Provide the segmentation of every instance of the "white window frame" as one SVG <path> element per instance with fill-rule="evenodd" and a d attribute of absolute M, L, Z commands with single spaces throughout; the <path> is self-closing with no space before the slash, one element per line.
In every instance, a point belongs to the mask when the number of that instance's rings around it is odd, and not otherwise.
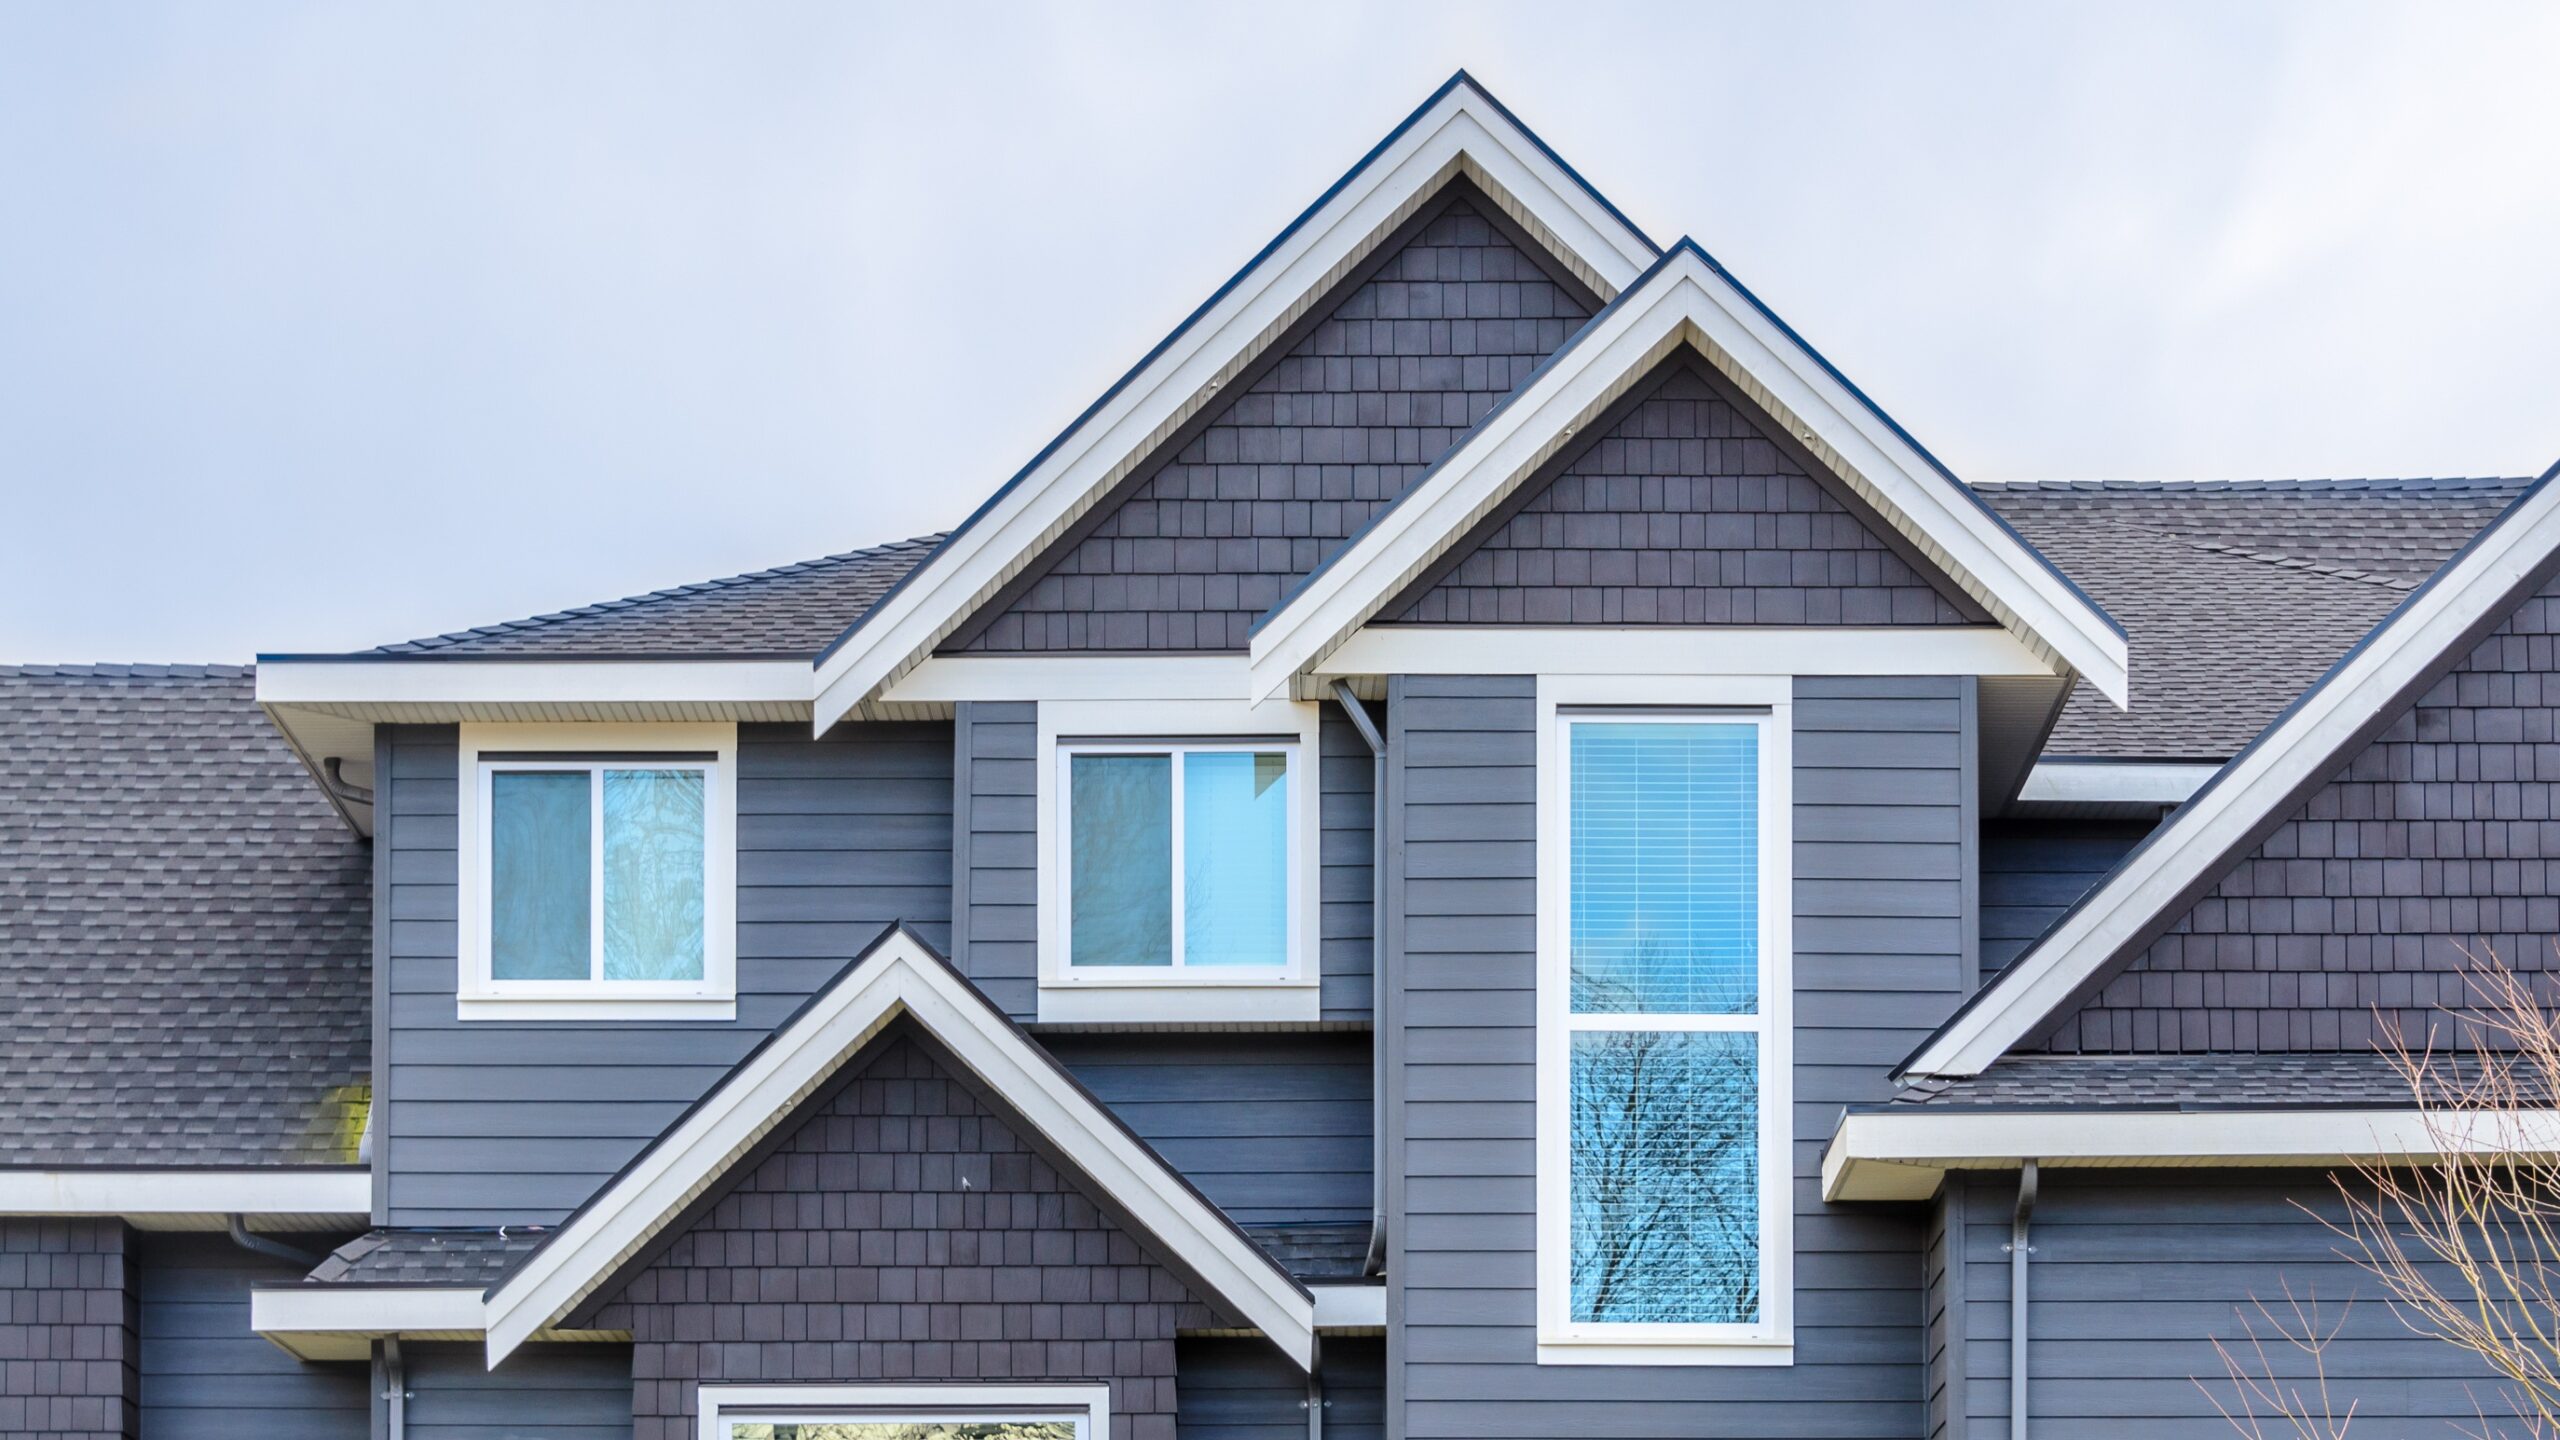
<path fill-rule="evenodd" d="M 608 1019 L 733 1020 L 736 992 L 736 724 L 730 723 L 672 724 L 622 723 L 494 724 L 462 724 L 458 766 L 457 1015 L 462 1020 Z M 685 764 L 703 769 L 705 812 L 704 974 L 694 981 L 499 980 L 490 975 L 490 779 L 497 770 L 599 770 L 616 767 L 614 754 L 653 755 L 669 753 L 702 754 L 711 758 Z M 505 761 L 483 760 L 497 754 L 537 757 Z M 600 944 L 599 931 L 590 928 L 591 945 Z M 539 758 L 543 753 L 560 753 L 558 762 Z M 603 902 L 599 888 L 590 904 Z"/>
<path fill-rule="evenodd" d="M 699 1385 L 698 1440 L 729 1440 L 728 1424 L 741 1420 L 814 1423 L 851 1420 L 902 1421 L 992 1419 L 1069 1419 L 1077 1424 L 1076 1440 L 1110 1440 L 1109 1386 L 1103 1385 L 912 1384 L 748 1385 Z"/>
<path fill-rule="evenodd" d="M 1206 700 L 1039 701 L 1035 771 L 1038 884 L 1039 1019 L 1048 1023 L 1230 1023 L 1312 1021 L 1319 1018 L 1321 705 L 1278 700 L 1259 705 Z M 1071 962 L 1069 768 L 1075 754 L 1187 752 L 1285 752 L 1288 756 L 1288 935 L 1286 964 L 1276 967 L 1075 967 Z M 1180 766 L 1175 764 L 1176 879 L 1180 868 Z M 1175 895 L 1176 954 L 1181 950 L 1179 888 Z"/>
<path fill-rule="evenodd" d="M 1538 683 L 1538 941 L 1536 1075 L 1538 1364 L 1783 1365 L 1793 1364 L 1792 877 L 1792 681 L 1786 677 L 1735 676 L 1703 677 L 1546 675 Z M 1755 1015 L 1574 1016 L 1570 1002 L 1570 727 L 1579 721 L 1677 723 L 1700 720 L 1755 724 L 1759 740 L 1759 1013 Z M 1756 1032 L 1761 1036 L 1759 1086 L 1761 1314 L 1753 1324 L 1575 1322 L 1571 1315 L 1570 1044 L 1576 1031 L 1631 1029 Z"/>

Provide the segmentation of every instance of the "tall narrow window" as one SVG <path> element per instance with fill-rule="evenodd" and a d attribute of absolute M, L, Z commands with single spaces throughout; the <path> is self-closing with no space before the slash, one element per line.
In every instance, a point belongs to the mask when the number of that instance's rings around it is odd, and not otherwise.
<path fill-rule="evenodd" d="M 1295 937 L 1292 748 L 1257 744 L 1129 745 L 1075 744 L 1062 749 L 1065 893 L 1069 967 L 1076 971 L 1179 971 L 1276 973 L 1289 967 Z"/>
<path fill-rule="evenodd" d="M 1563 820 L 1560 946 L 1545 986 L 1554 1129 L 1541 1166 L 1561 1170 L 1541 1244 L 1555 1251 L 1543 1276 L 1542 1339 L 1644 1343 L 1767 1341 L 1778 1335 L 1779 1217 L 1787 1203 L 1781 1036 L 1772 1015 L 1784 1012 L 1784 957 L 1773 953 L 1769 859 L 1768 743 L 1770 716 L 1754 713 L 1566 712 L 1557 717 Z"/>

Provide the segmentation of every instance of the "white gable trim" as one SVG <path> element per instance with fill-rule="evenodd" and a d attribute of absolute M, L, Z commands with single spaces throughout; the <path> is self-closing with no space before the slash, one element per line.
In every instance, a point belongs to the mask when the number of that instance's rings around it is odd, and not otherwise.
<path fill-rule="evenodd" d="M 2332 1167 L 2372 1161 L 2419 1165 L 2454 1155 L 2506 1153 L 2560 1154 L 2560 1111 L 2432 1112 L 2407 1107 L 2327 1110 L 2101 1111 L 2079 1110 L 1993 1111 L 1919 1105 L 1892 1111 L 1854 1112 L 1844 1116 L 1825 1150 L 1822 1175 L 1824 1200 L 1925 1200 L 1952 1169 L 2013 1169 L 2027 1159 L 2045 1168 Z"/>
<path fill-rule="evenodd" d="M 1117 483 L 1456 173 L 1472 178 L 1541 241 L 1553 244 L 1603 299 L 1614 295 L 1653 262 L 1656 251 L 1474 83 L 1462 75 L 1411 118 L 1136 371 L 991 500 L 817 662 L 815 728 L 822 733 L 910 669 Z"/>
<path fill-rule="evenodd" d="M 2283 806 L 2334 770 L 2348 749 L 2384 723 L 2383 708 L 2411 688 L 2560 548 L 2560 467 L 2555 467 L 2431 581 L 2416 592 L 2132 854 L 2104 882 L 1932 1037 L 1903 1067 L 1906 1073 L 1948 1076 L 1975 1075 L 2074 1001 L 2124 950 L 2146 935 L 2170 907 L 2207 880 Z"/>
<path fill-rule="evenodd" d="M 1303 1365 L 1312 1365 L 1315 1326 L 1313 1298 L 1084 1092 L 1066 1081 L 1026 1038 L 915 937 L 901 929 L 884 936 L 850 972 L 820 995 L 579 1211 L 487 1298 L 487 1354 L 492 1367 L 527 1340 L 556 1324 L 646 1246 L 890 1022 L 904 1015 L 925 1028 L 1038 1132 L 1065 1153 L 1090 1182 L 1200 1277 L 1211 1293 Z"/>
<path fill-rule="evenodd" d="M 1971 497 L 1717 268 L 1694 244 L 1685 240 L 1588 327 L 1534 382 L 1485 421 L 1367 533 L 1314 573 L 1252 637 L 1250 698 L 1267 698 L 1322 661 L 1666 356 L 1683 345 L 1694 347 L 2030 647 L 2078 673 L 2120 706 L 2127 701 L 2126 643 L 2107 617 Z"/>

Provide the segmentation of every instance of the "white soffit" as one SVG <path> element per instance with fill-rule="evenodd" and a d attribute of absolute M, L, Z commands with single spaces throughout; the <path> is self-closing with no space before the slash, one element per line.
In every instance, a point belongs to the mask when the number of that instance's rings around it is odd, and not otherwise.
<path fill-rule="evenodd" d="M 1825 1201 L 1926 1199 L 1950 1170 L 2015 1168 L 2029 1158 L 2044 1168 L 2329 1167 L 2366 1161 L 2425 1163 L 2454 1154 L 2560 1154 L 2560 1111 L 2426 1112 L 2412 1108 L 2161 1111 L 2038 1110 L 2005 1112 L 1915 1105 L 1893 1110 L 1845 1114 L 1824 1152 L 1822 1178 Z"/>
<path fill-rule="evenodd" d="M 1472 80 L 1461 73 L 1408 119 L 1181 328 L 966 522 L 949 540 L 819 657 L 814 727 L 822 733 L 907 672 L 1196 412 L 1454 175 L 1465 174 L 1607 300 L 1655 261 L 1656 249 Z"/>
<path fill-rule="evenodd" d="M 1251 698 L 1267 698 L 1319 664 L 1663 359 L 1683 347 L 1694 348 L 2053 668 L 2074 670 L 2121 707 L 2127 700 L 2126 641 L 2112 621 L 1729 279 L 1693 242 L 1684 239 L 1568 344 L 1525 389 L 1506 401 L 1365 533 L 1308 577 L 1257 629 L 1251 642 Z"/>
<path fill-rule="evenodd" d="M 1065 1080 L 1030 1041 L 911 933 L 899 928 L 884 935 L 863 957 L 618 1175 L 487 1296 L 487 1355 L 492 1368 L 527 1340 L 555 1326 L 645 1247 L 892 1021 L 903 1016 L 919 1024 L 1053 1145 L 1112 1203 L 1197 1275 L 1213 1297 L 1270 1338 L 1304 1367 L 1312 1364 L 1316 1319 L 1312 1296 L 1077 1086 Z"/>
<path fill-rule="evenodd" d="M 2222 767 L 2217 763 L 2088 762 L 2045 760 L 2034 765 L 2016 797 L 2020 804 L 2049 805 L 2129 804 L 2176 806 L 2196 794 Z"/>
<path fill-rule="evenodd" d="M 2286 805 L 2331 774 L 2348 750 L 2382 728 L 2389 710 L 2481 626 L 2502 614 L 2514 592 L 2560 550 L 2560 466 L 2555 466 L 2424 586 L 2410 594 L 2376 629 L 2168 819 L 2107 878 L 1954 1016 L 1902 1068 L 1902 1073 L 1945 1076 L 1975 1075 L 2086 993 L 2106 968 L 2162 921 L 2167 911 L 2214 875 Z"/>

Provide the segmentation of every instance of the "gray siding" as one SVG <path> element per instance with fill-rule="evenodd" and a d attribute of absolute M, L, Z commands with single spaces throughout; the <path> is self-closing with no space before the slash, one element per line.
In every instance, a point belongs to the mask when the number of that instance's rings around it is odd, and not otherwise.
<path fill-rule="evenodd" d="M 2072 821 L 1997 820 L 1984 825 L 1981 838 L 1981 916 L 1980 975 L 1986 983 L 2034 942 L 2154 828 L 2154 821 Z"/>
<path fill-rule="evenodd" d="M 128 1248 L 131 1235 L 119 1219 L 44 1219 L 0 1218 L 0 1435 L 16 1440 L 120 1440 L 134 1433 L 137 1413 L 137 1307 Z"/>
<path fill-rule="evenodd" d="M 2560 697 L 2560 583 L 2547 584 L 2421 696 L 2050 1037 L 2050 1048 L 2104 1053 L 2202 1051 L 2362 1051 L 2394 1027 L 2413 1044 L 2467 1044 L 2447 1016 L 2474 1003 L 2464 952 L 2489 953 L 2551 985 L 2560 926 Z"/>
<path fill-rule="evenodd" d="M 1308 1430 L 1306 1378 L 1291 1361 L 1264 1340 L 1196 1338 L 1178 1342 L 1179 1381 L 1178 1440 L 1305 1440 Z M 1380 1338 L 1328 1337 L 1323 1342 L 1319 1368 L 1323 1383 L 1325 1440 L 1383 1440 L 1384 1345 Z"/>
<path fill-rule="evenodd" d="M 937 946 L 949 943 L 953 748 L 950 727 L 937 724 L 853 724 L 818 742 L 797 726 L 741 726 L 739 761 L 739 1005 L 735 1022 L 459 1022 L 455 1016 L 457 734 L 451 727 L 388 727 L 383 807 L 390 898 L 383 908 L 390 974 L 385 1106 L 388 1221 L 399 1225 L 524 1223 L 559 1219 L 588 1196 L 888 923 L 904 919 Z"/>
<path fill-rule="evenodd" d="M 1725 624 L 1959 625 L 1988 619 L 1953 586 L 1916 565 L 1869 510 L 1815 477 L 1821 470 L 1743 397 L 1686 352 L 1667 361 L 1596 427 L 1578 454 L 1568 451 L 1460 544 L 1449 560 L 1381 612 L 1384 621 L 1414 623 L 1672 625 Z"/>
<path fill-rule="evenodd" d="M 1791 1368 L 1541 1367 L 1534 1365 L 1534 683 L 1525 677 L 1397 679 L 1393 785 L 1401 905 L 1391 911 L 1391 1200 L 1405 1217 L 1390 1257 L 1391 1409 L 1409 1436 L 1911 1436 L 1922 1428 L 1921 1219 L 1831 1208 L 1818 1200 L 1819 1152 L 1844 1104 L 1885 1099 L 1885 1071 L 1954 1007 L 1971 968 L 1961 877 L 1967 865 L 1965 686 L 1954 678 L 1799 681 L 1796 690 L 1796 1362 Z"/>
<path fill-rule="evenodd" d="M 293 1283 L 303 1268 L 250 1254 L 217 1235 L 146 1234 L 135 1236 L 134 1255 L 139 1293 L 141 1440 L 365 1440 L 369 1432 L 367 1368 L 364 1363 L 312 1364 L 298 1361 L 250 1329 L 250 1290 L 253 1285 Z"/>
<path fill-rule="evenodd" d="M 1044 1045 L 1137 1133 L 1241 1225 L 1367 1222 L 1371 1212 L 1371 1126 L 1369 1037 L 1362 1033 L 1299 1033 L 1266 1034 L 1051 1034 Z"/>
<path fill-rule="evenodd" d="M 953 960 L 996 1004 L 1020 1022 L 1034 1021 L 1038 1015 L 1036 778 L 1037 706 L 1026 702 L 988 702 L 956 706 L 954 785 L 957 795 L 952 857 L 958 925 Z M 1372 760 L 1356 730 L 1335 706 L 1325 706 L 1315 760 L 1320 794 L 1319 958 L 1323 1020 L 1361 1022 L 1369 1020 L 1372 958 L 1371 920 Z"/>
<path fill-rule="evenodd" d="M 2476 1428 L 2479 1405 L 2498 1418 L 2497 1380 L 2462 1351 L 2410 1333 L 2389 1311 L 2378 1284 L 2338 1253 L 2339 1240 L 2321 1221 L 2344 1218 L 2335 1189 L 2322 1174 L 2086 1173 L 2046 1171 L 2034 1217 L 2030 1278 L 2029 1415 L 2036 1434 L 2104 1440 L 2181 1440 L 2232 1433 L 2212 1405 L 2236 1400 L 2213 1340 L 2246 1346 L 2242 1315 L 2250 1317 L 2285 1377 L 2301 1380 L 2308 1370 L 2254 1309 L 2261 1300 L 2285 1316 L 2287 1294 L 2320 1302 L 2326 1325 L 2345 1325 L 2327 1357 L 2335 1402 L 2356 1404 L 2355 1434 L 2450 1435 Z M 1961 1431 L 1970 1440 L 2007 1440 L 2009 1319 L 2007 1243 L 2015 1180 L 2004 1175 L 1973 1178 L 1965 1209 L 1964 1329 L 1968 1372 Z"/>
<path fill-rule="evenodd" d="M 600 1309 L 596 1323 L 633 1334 L 632 1405 L 638 1440 L 694 1440 L 699 1384 L 973 1380 L 1105 1382 L 1112 1386 L 1112 1440 L 1172 1440 L 1176 1332 L 1230 1323 L 1020 1135 L 1011 1119 L 985 1103 L 912 1028 L 899 1028 L 853 1061 L 842 1089 L 814 1103 L 780 1143 L 749 1166 Z"/>
<path fill-rule="evenodd" d="M 488 1369 L 485 1351 L 479 1345 L 415 1344 L 403 1346 L 410 1397 L 406 1410 L 407 1440 L 629 1440 L 633 1433 L 630 1345 L 546 1343 L 524 1346 L 494 1371 Z"/>
<path fill-rule="evenodd" d="M 1165 456 L 1028 568 L 1023 580 L 991 600 L 982 630 L 963 627 L 949 648 L 980 651 L 1243 650 L 1253 621 L 1277 603 L 1285 586 L 1336 551 L 1586 321 L 1597 305 L 1462 179 L 1318 303 L 1263 371 L 1241 377 L 1227 404 L 1175 436 Z"/>

